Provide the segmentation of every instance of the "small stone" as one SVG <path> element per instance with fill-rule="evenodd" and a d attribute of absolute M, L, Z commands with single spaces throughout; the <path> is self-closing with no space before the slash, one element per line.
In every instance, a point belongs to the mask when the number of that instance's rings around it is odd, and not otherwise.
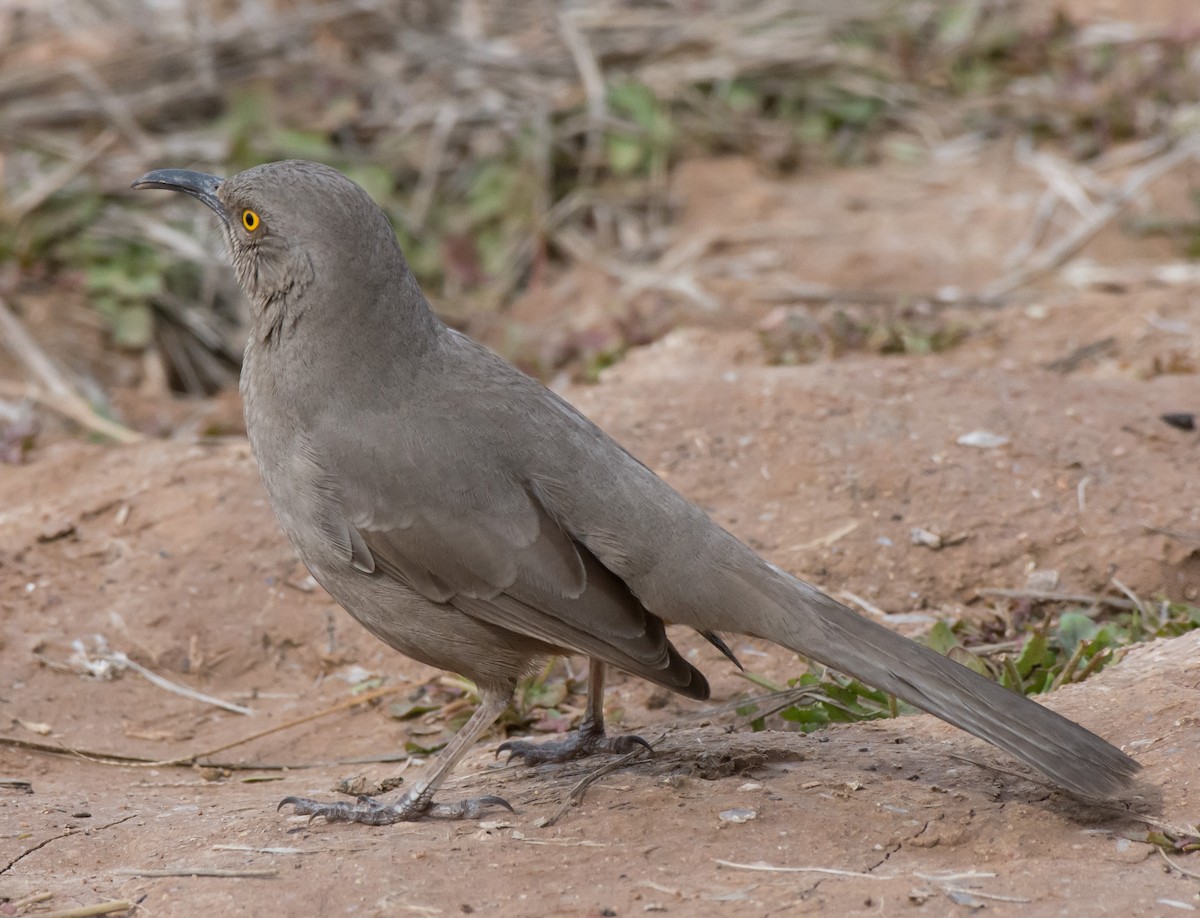
<path fill-rule="evenodd" d="M 740 807 L 724 811 L 719 814 L 719 819 L 724 822 L 728 822 L 739 824 L 747 822 L 757 818 L 757 811 L 753 809 Z"/>
<path fill-rule="evenodd" d="M 983 430 L 976 430 L 963 435 L 957 438 L 956 443 L 959 445 L 983 449 L 992 449 L 1008 444 L 1010 438 Z"/>
<path fill-rule="evenodd" d="M 929 530 L 915 526 L 910 532 L 910 539 L 912 544 L 927 547 L 934 550 L 940 549 L 944 543 L 942 536 Z"/>
<path fill-rule="evenodd" d="M 1028 574 L 1026 581 L 1026 589 L 1031 591 L 1046 592 L 1054 591 L 1059 586 L 1060 578 L 1058 572 L 1053 569 L 1035 569 Z"/>

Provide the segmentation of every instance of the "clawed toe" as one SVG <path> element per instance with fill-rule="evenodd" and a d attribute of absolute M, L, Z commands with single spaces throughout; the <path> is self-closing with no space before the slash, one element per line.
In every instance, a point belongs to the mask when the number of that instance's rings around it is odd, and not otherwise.
<path fill-rule="evenodd" d="M 632 734 L 609 737 L 602 732 L 581 730 L 562 740 L 539 743 L 520 740 L 503 742 L 497 749 L 496 754 L 508 753 L 508 762 L 519 759 L 529 766 L 544 764 L 560 763 L 601 753 L 626 754 L 642 749 L 653 755 L 652 746 L 643 738 Z"/>
<path fill-rule="evenodd" d="M 564 762 L 576 758 L 581 754 L 575 746 L 562 742 L 550 742 L 539 744 L 526 741 L 508 741 L 500 745 L 495 753 L 497 758 L 503 753 L 508 753 L 507 764 L 519 759 L 529 766 L 542 764 Z"/>
<path fill-rule="evenodd" d="M 433 802 L 425 798 L 405 796 L 391 805 L 365 796 L 359 796 L 353 804 L 345 801 L 324 802 L 296 796 L 285 797 L 278 805 L 277 812 L 290 804 L 295 815 L 309 816 L 311 820 L 321 817 L 327 822 L 351 822 L 369 825 L 388 825 L 404 821 L 414 821 L 422 818 L 467 819 L 479 818 L 489 807 L 500 807 L 515 813 L 513 807 L 501 797 L 490 795 L 446 804 Z"/>
<path fill-rule="evenodd" d="M 309 816 L 311 820 L 319 817 L 328 822 L 352 822 L 370 825 L 387 825 L 405 818 L 417 818 L 418 813 L 405 817 L 401 808 L 382 803 L 365 796 L 359 796 L 353 804 L 343 801 L 324 802 L 302 797 L 289 796 L 283 799 L 277 807 L 277 812 L 287 805 L 292 806 L 295 815 Z"/>
<path fill-rule="evenodd" d="M 426 815 L 432 817 L 450 819 L 478 819 L 489 807 L 499 807 L 515 814 L 514 808 L 503 798 L 492 795 L 469 799 L 450 804 L 436 804 L 432 805 Z"/>
<path fill-rule="evenodd" d="M 609 748 L 604 750 L 621 754 L 627 754 L 636 751 L 640 748 L 645 750 L 649 755 L 653 755 L 653 747 L 643 738 L 632 733 L 608 739 Z"/>

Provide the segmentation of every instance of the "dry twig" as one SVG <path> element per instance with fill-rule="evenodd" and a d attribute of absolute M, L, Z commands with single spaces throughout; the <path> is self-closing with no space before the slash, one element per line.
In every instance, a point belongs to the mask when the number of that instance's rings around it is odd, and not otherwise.
<path fill-rule="evenodd" d="M 1184 139 L 1173 148 L 1134 170 L 1122 185 L 1063 237 L 1024 264 L 1015 268 L 983 287 L 980 295 L 985 299 L 999 299 L 1007 296 L 1036 279 L 1056 269 L 1073 256 L 1088 242 L 1121 213 L 1128 204 L 1149 184 L 1197 156 L 1200 151 L 1200 133 Z"/>
<path fill-rule="evenodd" d="M 1075 603 L 1129 610 L 1137 608 L 1131 600 L 1116 597 L 1092 594 L 1078 594 L 1039 590 L 988 588 L 982 588 L 977 591 L 979 595 L 1015 599 L 1026 599 L 1037 602 Z"/>
<path fill-rule="evenodd" d="M 176 868 L 123 868 L 113 872 L 119 875 L 136 877 L 157 878 L 182 877 L 207 877 L 240 879 L 249 878 L 275 878 L 279 871 L 273 868 L 255 869 L 231 869 L 200 867 L 178 867 Z"/>
<path fill-rule="evenodd" d="M 220 699 L 167 679 L 133 661 L 120 651 L 100 655 L 117 667 L 132 669 L 154 685 L 165 690 L 190 699 L 221 708 L 230 712 L 245 715 L 253 715 L 254 711 L 250 708 Z"/>
<path fill-rule="evenodd" d="M 22 363 L 40 387 L 25 394 L 88 429 L 122 443 L 138 442 L 144 439 L 142 435 L 96 413 L 86 401 L 76 392 L 53 362 L 37 344 L 4 300 L 0 297 L 0 334 L 11 353 Z"/>
<path fill-rule="evenodd" d="M 648 754 L 644 748 L 639 748 L 594 770 L 577 783 L 566 796 L 557 811 L 539 825 L 543 828 L 548 828 L 558 823 L 572 807 L 578 806 L 582 801 L 588 788 L 603 776 L 619 770 L 640 757 Z M 652 747 L 661 741 L 664 736 L 659 736 L 649 742 Z"/>
<path fill-rule="evenodd" d="M 135 908 L 135 903 L 127 900 L 114 900 L 90 905 L 35 913 L 38 918 L 90 918 L 94 916 L 105 915 L 125 911 L 129 911 Z"/>
<path fill-rule="evenodd" d="M 73 755 L 93 763 L 123 767 L 183 767 L 198 766 L 229 770 L 278 770 L 320 767 L 328 763 L 297 764 L 235 763 L 221 763 L 209 761 L 211 756 L 238 746 L 377 699 L 401 690 L 402 686 L 397 685 L 378 689 L 337 704 L 323 710 L 291 720 L 216 747 L 166 760 L 151 760 L 144 757 L 107 753 L 95 753 L 62 745 L 54 745 L 10 737 L 0 736 L 0 745 L 62 755 Z M 377 756 L 364 759 L 344 760 L 335 764 L 362 764 L 368 762 L 391 762 L 405 759 L 408 755 L 398 756 Z"/>
<path fill-rule="evenodd" d="M 720 859 L 715 859 L 716 863 L 721 866 L 734 869 L 753 871 L 783 873 L 814 873 L 834 877 L 868 879 L 879 881 L 885 881 L 897 879 L 898 875 L 877 875 L 869 873 L 834 868 L 814 867 L 795 867 L 771 865 L 764 862 L 748 863 L 741 863 Z"/>
<path fill-rule="evenodd" d="M 1191 871 L 1181 866 L 1166 855 L 1162 848 L 1156 848 L 1159 854 L 1166 863 L 1173 869 L 1187 877 L 1200 880 L 1200 872 Z"/>

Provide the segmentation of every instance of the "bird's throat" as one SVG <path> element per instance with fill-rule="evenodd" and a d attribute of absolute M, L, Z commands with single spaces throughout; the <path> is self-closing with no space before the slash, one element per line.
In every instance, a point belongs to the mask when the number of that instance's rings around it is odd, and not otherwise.
<path fill-rule="evenodd" d="M 311 260 L 300 251 L 295 251 L 285 260 L 256 258 L 234 259 L 234 265 L 239 281 L 251 304 L 254 338 L 265 344 L 291 333 L 305 311 L 306 296 L 314 282 L 315 274 Z"/>

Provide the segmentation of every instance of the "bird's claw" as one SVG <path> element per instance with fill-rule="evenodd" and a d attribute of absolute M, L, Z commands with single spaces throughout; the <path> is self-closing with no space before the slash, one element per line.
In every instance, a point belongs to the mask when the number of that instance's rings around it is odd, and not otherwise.
<path fill-rule="evenodd" d="M 449 803 L 437 803 L 419 796 L 406 796 L 393 803 L 386 803 L 367 796 L 359 796 L 354 803 L 343 801 L 326 802 L 295 796 L 285 797 L 278 805 L 277 812 L 290 805 L 295 815 L 309 816 L 311 820 L 319 817 L 328 822 L 351 822 L 369 825 L 386 825 L 425 818 L 460 819 L 477 819 L 490 807 L 501 807 L 515 814 L 513 807 L 501 797 L 490 795 Z"/>
<path fill-rule="evenodd" d="M 653 752 L 651 745 L 642 737 L 631 734 L 609 737 L 601 730 L 581 730 L 562 740 L 540 743 L 534 743 L 521 740 L 508 741 L 497 747 L 496 756 L 508 752 L 508 763 L 520 757 L 528 766 L 565 762 L 601 753 L 626 754 L 643 749 L 652 756 Z"/>
<path fill-rule="evenodd" d="M 488 795 L 464 800 L 449 804 L 434 804 L 426 815 L 431 817 L 451 819 L 476 819 L 483 815 L 484 811 L 490 807 L 500 807 L 515 815 L 515 809 L 503 798 L 493 795 Z"/>

